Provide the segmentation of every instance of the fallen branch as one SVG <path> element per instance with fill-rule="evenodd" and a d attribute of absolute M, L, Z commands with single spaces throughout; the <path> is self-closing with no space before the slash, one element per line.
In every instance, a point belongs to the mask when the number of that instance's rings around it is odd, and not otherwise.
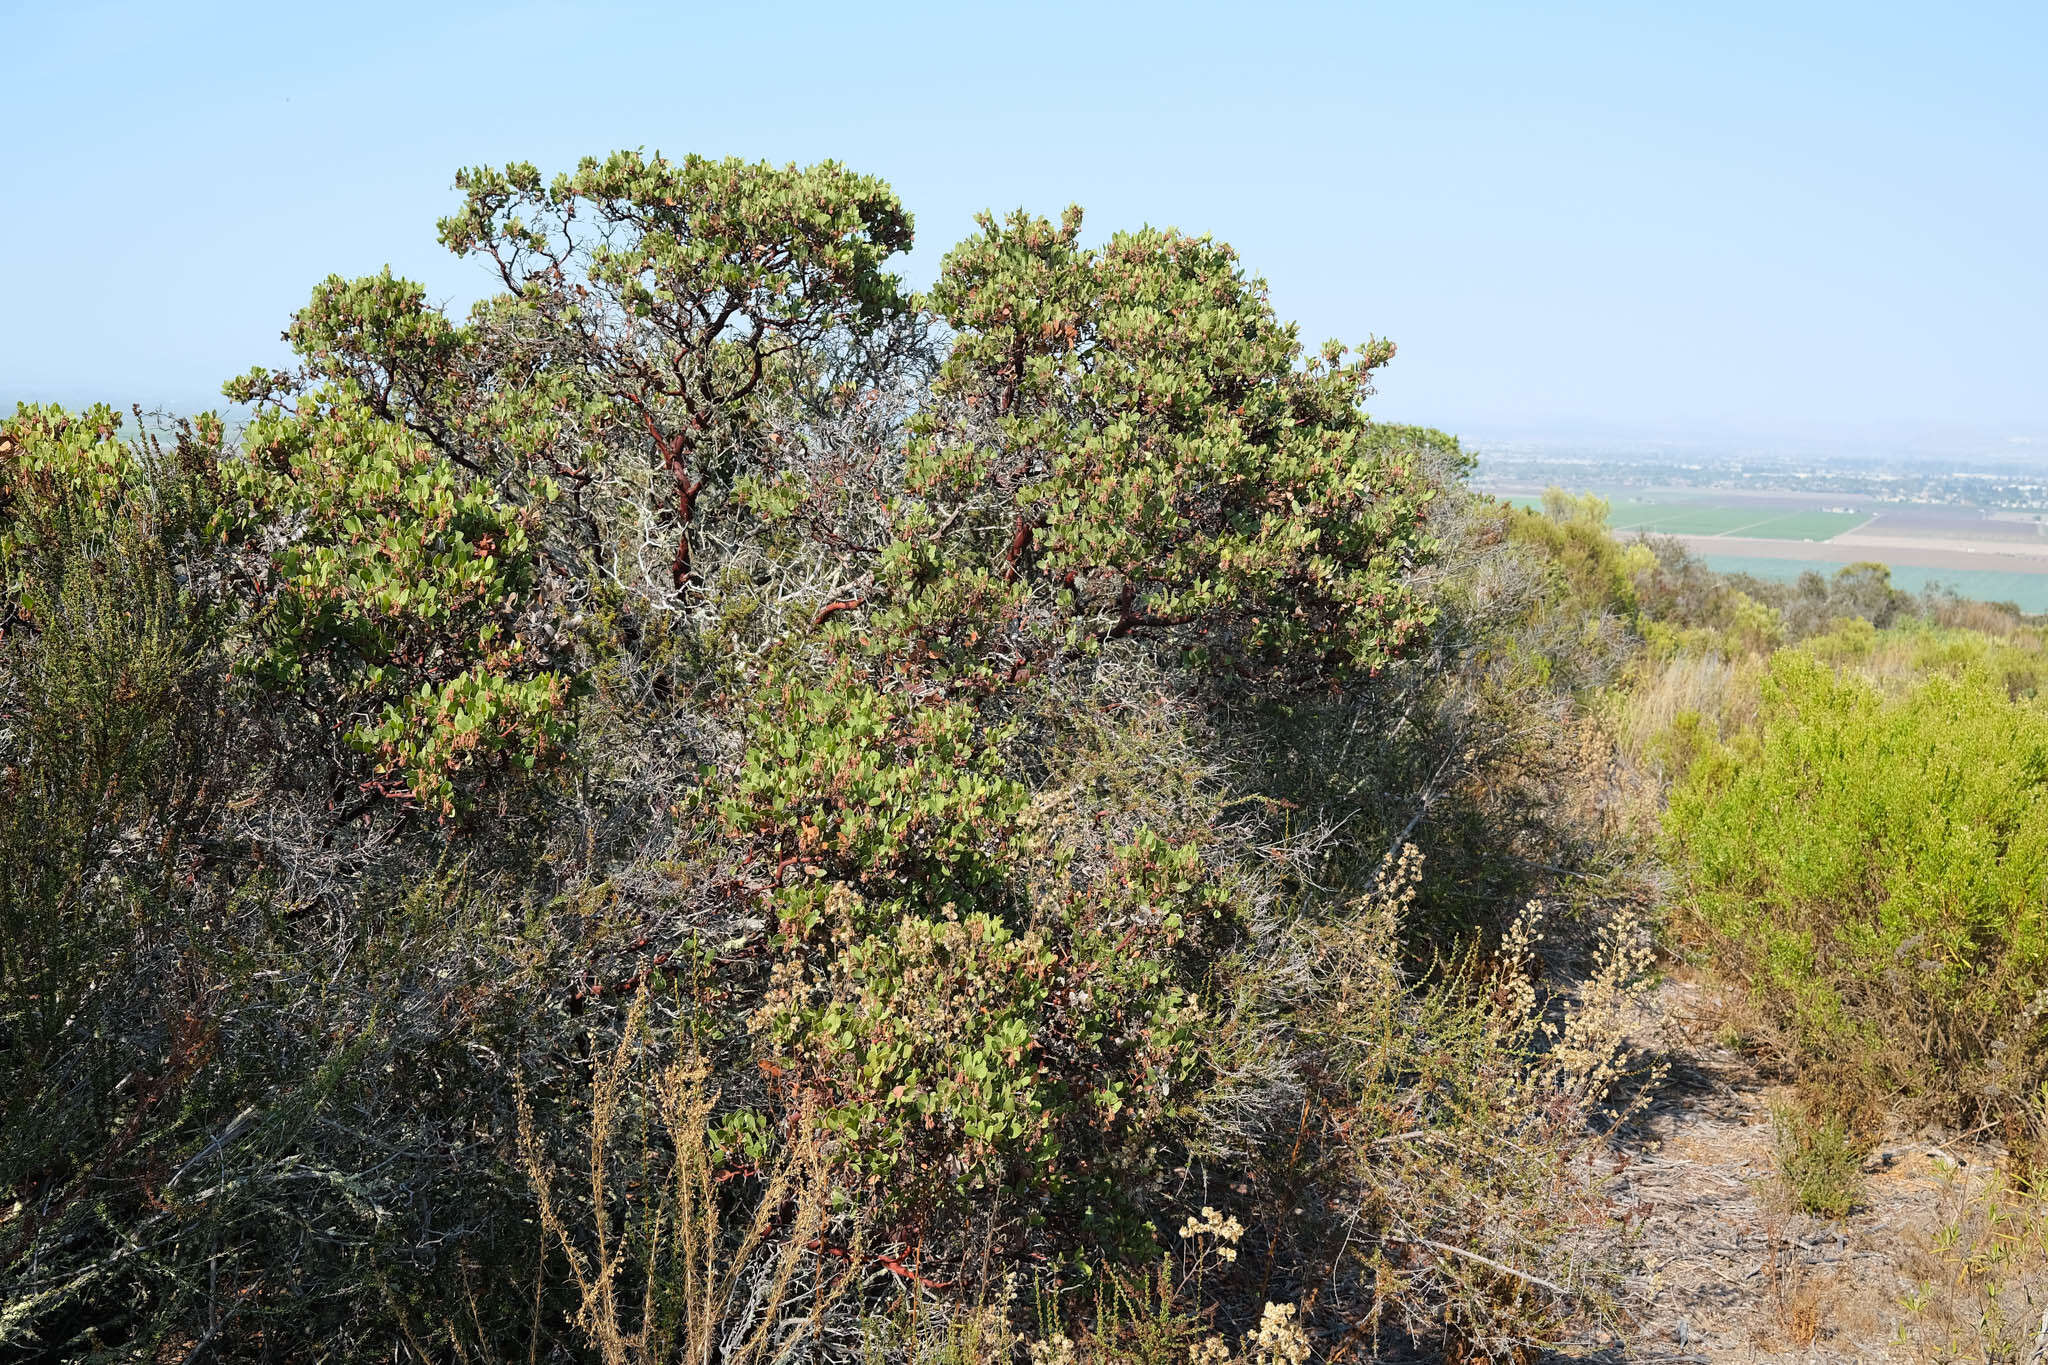
<path fill-rule="evenodd" d="M 1428 1247 L 1439 1252 L 1464 1258 L 1546 1290 L 1560 1297 L 1570 1297 L 1570 1291 L 1560 1286 L 1478 1253 L 1425 1238 L 1411 1237 L 1405 1239 L 1415 1244 Z"/>

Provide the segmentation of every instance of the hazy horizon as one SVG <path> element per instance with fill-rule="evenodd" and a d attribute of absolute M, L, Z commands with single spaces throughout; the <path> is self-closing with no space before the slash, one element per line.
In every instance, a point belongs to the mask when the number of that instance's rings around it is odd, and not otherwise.
<path fill-rule="evenodd" d="M 2037 463 L 2048 469 L 2048 424 L 1925 421 L 1736 423 L 1704 419 L 1647 419 L 1630 421 L 1559 417 L 1521 421 L 1485 420 L 1462 422 L 1450 418 L 1388 412 L 1382 402 L 1367 402 L 1376 419 L 1431 425 L 1458 437 L 1468 449 L 1493 454 L 1528 451 L 1608 457 L 1624 456 L 1723 459 L 1754 455 L 1868 466 L 1893 461 L 1906 465 L 1980 464 L 1989 469 Z M 105 401 L 125 412 L 137 404 L 148 414 L 188 415 L 204 411 L 239 412 L 216 393 L 121 394 L 86 386 L 15 390 L 0 385 L 0 412 L 11 413 L 17 402 L 57 403 L 74 407 Z"/>

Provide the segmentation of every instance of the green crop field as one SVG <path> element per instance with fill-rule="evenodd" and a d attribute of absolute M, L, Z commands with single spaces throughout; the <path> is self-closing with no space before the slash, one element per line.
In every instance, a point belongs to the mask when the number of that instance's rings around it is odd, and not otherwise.
<path fill-rule="evenodd" d="M 1778 539 L 1823 541 L 1845 533 L 1869 521 L 1870 517 L 1864 514 L 1817 511 L 1797 511 L 1773 516 L 1750 525 L 1736 528 L 1728 534 Z"/>
<path fill-rule="evenodd" d="M 1671 503 L 1615 503 L 1610 513 L 1609 526 L 1617 532 L 1635 531 L 1666 534 L 1713 535 L 1723 534 L 1786 514 L 1783 509 L 1735 508 L 1703 504 Z"/>
<path fill-rule="evenodd" d="M 1672 534 L 1713 536 L 1730 535 L 1775 539 L 1821 541 L 1844 533 L 1870 520 L 1867 515 L 1754 505 L 1728 506 L 1709 503 L 1657 502 L 1612 499 L 1608 525 L 1618 533 Z M 1515 496 L 1505 500 L 1523 508 L 1538 509 L 1543 503 L 1539 496 Z"/>

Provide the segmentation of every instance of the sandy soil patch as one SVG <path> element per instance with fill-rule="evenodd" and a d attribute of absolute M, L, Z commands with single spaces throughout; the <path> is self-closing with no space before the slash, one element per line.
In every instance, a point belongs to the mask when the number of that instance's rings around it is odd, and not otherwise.
<path fill-rule="evenodd" d="M 2048 1361 L 2048 1221 L 2048 1213 L 2013 1213 L 1994 1147 L 1904 1134 L 1879 1147 L 1867 1161 L 1864 1196 L 1848 1218 L 1835 1222 L 1787 1211 L 1773 1176 L 1772 1086 L 1719 1039 L 1725 1036 L 1725 989 L 1677 976 L 1663 986 L 1647 1046 L 1663 1055 L 1669 1073 L 1610 1192 L 1638 1229 L 1639 1270 L 1630 1288 L 1638 1318 L 1627 1349 L 1576 1356 L 1576 1360 L 1708 1363 Z M 1990 1321 L 1980 1289 L 1988 1275 L 2000 1277 Z"/>

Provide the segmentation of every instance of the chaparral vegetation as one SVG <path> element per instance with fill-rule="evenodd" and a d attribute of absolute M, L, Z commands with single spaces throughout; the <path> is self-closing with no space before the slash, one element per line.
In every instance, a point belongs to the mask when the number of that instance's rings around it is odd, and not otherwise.
<path fill-rule="evenodd" d="M 1786 586 L 1714 576 L 1670 543 L 1618 540 L 1590 498 L 1524 511 L 1473 492 L 1457 440 L 1367 415 L 1390 342 L 1306 344 L 1226 244 L 1155 227 L 1084 237 L 1082 214 L 985 216 L 918 294 L 891 272 L 914 227 L 889 185 L 851 170 L 614 153 L 549 179 L 529 164 L 463 170 L 440 240 L 490 273 L 492 294 L 459 317 L 392 274 L 322 281 L 287 327 L 295 364 L 231 380 L 234 420 L 25 405 L 0 427 L 0 1353 L 22 1360 L 928 1361 L 1524 1360 L 1562 1342 L 1628 1339 L 1631 1218 L 1605 1187 L 1659 1069 L 1630 1033 L 1663 957 L 1717 969 L 1749 992 L 1756 1050 L 1796 1083 L 1785 1176 L 1816 1209 L 1853 1204 L 1856 1153 L 1901 1118 L 1997 1127 L 2022 1188 L 2048 1157 L 2048 718 L 2043 630 L 2002 609 L 1896 592 L 1875 565 Z"/>

